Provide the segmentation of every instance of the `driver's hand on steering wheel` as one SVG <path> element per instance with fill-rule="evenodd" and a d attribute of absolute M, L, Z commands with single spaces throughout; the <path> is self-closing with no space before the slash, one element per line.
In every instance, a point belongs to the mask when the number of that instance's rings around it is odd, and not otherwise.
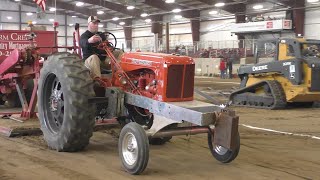
<path fill-rule="evenodd" d="M 102 38 L 98 35 L 93 35 L 92 37 L 88 39 L 89 44 L 90 43 L 94 43 L 102 41 Z"/>

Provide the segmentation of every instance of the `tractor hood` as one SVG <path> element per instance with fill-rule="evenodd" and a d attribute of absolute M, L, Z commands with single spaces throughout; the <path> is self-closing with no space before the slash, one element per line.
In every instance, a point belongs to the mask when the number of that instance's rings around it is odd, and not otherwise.
<path fill-rule="evenodd" d="M 191 58 L 187 56 L 182 56 L 171 54 L 158 53 L 144 52 L 133 52 L 129 53 L 124 53 L 121 59 L 121 63 L 128 64 L 144 65 L 149 66 L 155 66 L 161 64 L 194 64 L 194 60 Z"/>

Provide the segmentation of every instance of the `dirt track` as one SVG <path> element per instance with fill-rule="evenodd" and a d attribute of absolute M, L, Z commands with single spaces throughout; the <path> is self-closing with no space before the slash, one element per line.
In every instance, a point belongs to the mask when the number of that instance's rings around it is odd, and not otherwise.
<path fill-rule="evenodd" d="M 213 159 L 207 147 L 207 141 L 205 135 L 175 137 L 167 144 L 160 146 L 151 146 L 149 163 L 145 172 L 139 176 L 131 176 L 123 171 L 118 155 L 117 146 L 117 139 L 104 131 L 95 132 L 90 144 L 85 151 L 76 153 L 60 153 L 48 149 L 41 136 L 13 138 L 0 137 L 0 179 L 86 179 L 201 179 L 320 179 L 320 140 L 303 137 L 284 135 L 258 130 L 253 130 L 240 125 L 241 150 L 237 159 L 229 164 L 222 164 Z M 235 108 L 242 124 L 282 131 L 320 136 L 320 109 L 314 108 L 304 108 L 275 111 Z M 202 87 L 214 87 L 220 89 L 227 90 L 238 84 L 224 83 L 219 80 L 215 83 L 211 82 L 212 79 L 200 78 L 196 84 Z"/>

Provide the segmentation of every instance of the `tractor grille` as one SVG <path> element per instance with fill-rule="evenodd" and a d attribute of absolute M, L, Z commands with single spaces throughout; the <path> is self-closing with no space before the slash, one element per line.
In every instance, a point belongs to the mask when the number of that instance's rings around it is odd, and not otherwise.
<path fill-rule="evenodd" d="M 311 84 L 310 91 L 320 91 L 320 68 L 312 68 L 311 77 Z"/>
<path fill-rule="evenodd" d="M 193 64 L 189 64 L 191 65 L 170 65 L 168 69 L 167 84 L 167 89 L 166 94 L 167 98 L 184 98 L 191 97 L 193 96 L 194 80 L 195 65 Z"/>

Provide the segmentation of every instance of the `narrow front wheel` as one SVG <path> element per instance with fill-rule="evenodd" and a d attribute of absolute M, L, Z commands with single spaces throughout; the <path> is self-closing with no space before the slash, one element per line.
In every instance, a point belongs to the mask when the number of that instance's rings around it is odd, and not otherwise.
<path fill-rule="evenodd" d="M 128 173 L 137 175 L 138 174 L 142 173 L 145 169 L 148 163 L 149 157 L 149 141 L 144 129 L 138 124 L 134 122 L 125 125 L 123 128 L 120 133 L 119 144 L 118 143 L 119 151 L 119 155 L 121 159 L 122 163 L 123 166 Z"/>

